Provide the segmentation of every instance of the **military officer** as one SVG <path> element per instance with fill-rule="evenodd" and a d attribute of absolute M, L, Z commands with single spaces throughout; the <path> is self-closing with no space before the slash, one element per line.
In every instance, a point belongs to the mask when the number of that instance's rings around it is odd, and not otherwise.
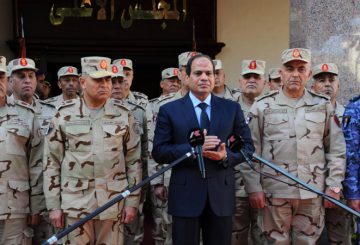
<path fill-rule="evenodd" d="M 37 183 L 40 175 L 38 157 L 41 153 L 36 146 L 40 144 L 39 129 L 33 108 L 28 104 L 19 100 L 15 101 L 13 98 L 6 95 L 7 88 L 6 61 L 5 57 L 0 56 L 0 165 L 0 244 L 31 244 L 32 230 L 27 224 L 36 225 L 39 220 L 39 216 L 44 207 L 43 198 L 41 188 Z M 31 77 L 35 77 L 35 66 L 34 61 L 24 58 L 9 61 L 9 72 L 12 78 L 28 84 Z M 33 89 L 28 87 L 23 90 L 28 90 Z"/>
<path fill-rule="evenodd" d="M 343 114 L 345 109 L 340 103 L 336 101 L 337 92 L 339 91 L 340 87 L 338 76 L 338 69 L 335 63 L 322 63 L 313 67 L 312 74 L 314 81 L 312 85 L 312 89 L 317 93 L 325 94 L 329 97 L 332 105 L 335 110 L 335 114 L 338 119 L 338 123 L 340 124 L 342 120 Z M 325 224 L 329 241 L 332 244 L 338 244 L 351 245 L 352 227 L 352 215 L 340 208 L 332 209 L 325 209 Z"/>
<path fill-rule="evenodd" d="M 215 85 L 213 90 L 213 94 L 219 97 L 232 100 L 234 101 L 234 97 L 231 90 L 225 83 L 225 74 L 224 70 L 222 66 L 222 61 L 217 59 L 218 60 L 213 60 L 213 61 L 215 68 Z"/>
<path fill-rule="evenodd" d="M 46 100 L 46 102 L 52 104 L 56 107 L 58 107 L 63 101 L 73 99 L 77 97 L 77 93 L 79 92 L 79 76 L 80 76 L 76 67 L 70 66 L 64 66 L 59 69 L 57 73 L 58 79 L 58 86 L 61 90 L 63 92 L 59 95 Z"/>
<path fill-rule="evenodd" d="M 311 58 L 311 50 L 300 48 L 283 50 L 282 57 L 282 66 L 280 72 L 284 86 L 280 90 L 272 92 L 256 100 L 249 115 L 249 124 L 257 154 L 267 160 L 272 162 L 286 171 L 336 199 L 340 198 L 339 190 L 344 176 L 345 165 L 345 143 L 341 129 L 334 115 L 333 108 L 327 97 L 308 91 L 305 87 L 311 76 L 310 64 Z M 244 165 L 243 173 L 246 189 L 249 194 L 249 200 L 252 207 L 261 209 L 259 221 L 268 244 L 314 244 L 320 235 L 323 224 L 324 208 L 334 208 L 333 204 L 326 199 L 322 205 L 323 199 L 316 194 L 298 187 L 295 183 L 268 167 L 253 164 L 262 175 Z"/>
<path fill-rule="evenodd" d="M 179 71 L 178 68 L 174 68 L 170 67 L 165 69 L 161 72 L 161 76 L 162 78 L 160 82 L 160 86 L 162 90 L 162 95 L 166 95 L 171 93 L 175 93 L 178 91 L 179 91 L 181 85 L 180 80 L 178 76 L 179 75 Z"/>
<path fill-rule="evenodd" d="M 126 189 L 140 182 L 141 178 L 140 141 L 137 124 L 128 108 L 118 101 L 110 99 L 112 88 L 110 65 L 110 59 L 105 57 L 85 57 L 81 59 L 82 72 L 80 83 L 83 89 L 83 95 L 79 98 L 65 101 L 58 107 L 58 111 L 53 120 L 53 128 L 46 137 L 44 155 L 44 189 L 47 207 L 50 212 L 50 220 L 55 227 L 59 228 L 73 224 Z M 65 240 L 64 244 L 95 244 L 123 244 L 123 224 L 128 224 L 135 218 L 139 203 L 139 190 L 134 192 L 124 200 L 112 206 L 81 227 L 68 234 Z"/>
<path fill-rule="evenodd" d="M 9 82 L 13 89 L 13 96 L 16 101 L 19 100 L 27 103 L 33 107 L 35 114 L 35 118 L 40 126 L 40 135 L 41 143 L 36 146 L 42 154 L 39 154 L 35 160 L 36 165 L 38 176 L 31 185 L 38 198 L 38 205 L 42 207 L 41 214 L 41 218 L 38 225 L 34 226 L 34 231 L 33 244 L 40 244 L 46 240 L 54 232 L 50 223 L 49 225 L 48 216 L 46 210 L 45 201 L 43 193 L 43 183 L 42 166 L 44 141 L 43 139 L 50 126 L 52 117 L 54 116 L 56 110 L 54 106 L 38 99 L 35 95 L 36 83 L 36 78 L 32 69 L 26 66 L 16 69 L 12 69 L 12 71 Z M 27 64 L 35 64 L 31 59 L 27 59 Z M 16 60 L 10 62 L 10 66 L 15 62 L 16 64 Z"/>
<path fill-rule="evenodd" d="M 152 137 L 153 133 L 152 126 L 152 112 L 150 104 L 148 98 L 145 94 L 139 92 L 131 91 L 131 88 L 134 76 L 134 73 L 132 60 L 123 58 L 119 58 L 121 59 L 114 60 L 113 64 L 123 71 L 124 77 L 123 83 L 118 88 L 117 98 L 129 103 L 139 106 L 145 110 L 146 123 L 140 125 L 140 129 L 144 131 L 141 138 L 141 152 L 143 168 L 142 169 L 143 178 L 148 177 L 147 170 L 149 152 L 152 148 L 151 144 L 149 145 L 148 139 Z M 129 245 L 132 244 L 139 244 L 142 242 L 144 234 L 144 217 L 143 208 L 146 198 L 147 186 L 144 186 L 141 193 L 140 204 L 135 220 L 130 224 L 125 226 L 125 244 Z"/>
<path fill-rule="evenodd" d="M 279 73 L 279 69 L 281 68 L 271 68 L 269 69 L 268 86 L 270 90 L 276 90 L 280 89 L 283 84 L 281 78 L 280 74 Z"/>
<path fill-rule="evenodd" d="M 257 209 L 251 209 L 249 203 L 248 196 L 245 190 L 244 183 L 240 169 L 242 164 L 240 164 L 235 167 L 236 193 L 236 209 L 233 221 L 232 244 L 248 244 L 248 239 L 251 243 L 259 245 L 263 244 L 264 240 L 257 222 L 258 214 Z M 239 81 L 240 87 L 239 89 L 234 89 L 233 92 L 235 99 L 240 105 L 245 117 L 246 118 L 255 100 L 255 98 L 261 95 L 264 89 L 266 81 L 265 80 L 265 70 L 266 62 L 261 60 L 242 60 L 242 68 L 241 77 Z"/>
<path fill-rule="evenodd" d="M 162 90 L 162 92 L 160 96 L 156 98 L 149 100 L 152 110 L 154 112 L 154 108 L 163 97 L 167 97 L 169 94 L 178 92 L 180 88 L 181 84 L 179 77 L 178 78 L 179 73 L 179 69 L 177 68 L 170 68 L 172 67 L 164 69 L 161 73 L 162 78 L 160 82 L 160 86 Z"/>

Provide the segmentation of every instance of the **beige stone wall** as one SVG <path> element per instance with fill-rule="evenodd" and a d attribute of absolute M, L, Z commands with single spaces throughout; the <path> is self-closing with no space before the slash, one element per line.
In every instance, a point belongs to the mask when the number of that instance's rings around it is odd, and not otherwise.
<path fill-rule="evenodd" d="M 289 48 L 289 12 L 290 6 L 288 0 L 217 0 L 217 25 L 218 41 L 226 44 L 217 58 L 222 60 L 228 82 L 231 87 L 237 87 L 242 59 L 261 59 L 267 61 L 266 68 L 277 67 L 280 65 L 280 55 L 283 49 Z"/>

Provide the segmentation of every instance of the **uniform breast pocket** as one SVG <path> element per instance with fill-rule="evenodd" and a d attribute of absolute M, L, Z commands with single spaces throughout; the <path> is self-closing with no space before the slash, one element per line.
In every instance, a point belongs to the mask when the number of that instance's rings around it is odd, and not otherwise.
<path fill-rule="evenodd" d="M 24 180 L 9 180 L 8 183 L 10 190 L 8 193 L 8 205 L 10 209 L 14 212 L 19 213 L 25 213 L 29 212 L 29 194 L 30 186 L 28 181 Z"/>
<path fill-rule="evenodd" d="M 125 125 L 117 125 L 113 124 L 115 125 L 103 125 L 104 139 L 104 151 L 110 152 L 113 151 L 119 151 L 123 149 L 122 147 L 123 139 L 124 136 L 127 130 Z"/>
<path fill-rule="evenodd" d="M 290 138 L 289 135 L 289 118 L 287 113 L 275 113 L 273 114 L 265 114 L 264 123 L 264 137 L 265 137 L 270 140 L 285 140 Z"/>
<path fill-rule="evenodd" d="M 69 126 L 65 126 L 65 129 L 68 147 L 69 150 L 75 152 L 87 152 L 91 151 L 92 140 L 90 130 L 91 129 L 90 125 L 67 125 Z"/>
<path fill-rule="evenodd" d="M 19 125 L 9 125 L 9 126 L 6 131 L 6 141 L 7 139 L 6 146 L 6 153 L 9 154 L 22 156 L 26 156 L 26 151 L 27 147 L 26 145 L 30 136 L 30 131 L 29 129 Z"/>
<path fill-rule="evenodd" d="M 88 192 L 89 186 L 89 181 L 85 179 L 72 179 L 64 181 L 62 188 L 62 208 L 64 209 L 68 209 L 72 208 L 78 211 L 83 208 L 85 208 L 89 206 L 89 198 L 91 198 Z"/>
<path fill-rule="evenodd" d="M 324 135 L 325 123 L 325 119 L 326 117 L 324 112 L 318 111 L 320 112 L 305 112 L 305 115 L 307 135 L 308 138 L 318 139 L 322 139 Z"/>

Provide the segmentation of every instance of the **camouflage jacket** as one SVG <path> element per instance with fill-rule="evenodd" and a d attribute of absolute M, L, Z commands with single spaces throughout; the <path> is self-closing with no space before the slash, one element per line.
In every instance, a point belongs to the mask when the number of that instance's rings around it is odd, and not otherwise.
<path fill-rule="evenodd" d="M 154 133 L 154 129 L 152 126 L 152 119 L 153 117 L 151 107 L 148 98 L 145 94 L 139 92 L 131 91 L 125 101 L 127 103 L 129 103 L 130 108 L 133 112 L 137 123 L 138 121 L 141 138 L 141 154 L 143 162 L 142 163 L 142 170 L 144 178 L 148 176 L 147 166 L 149 161 L 153 161 L 150 157 L 152 149 L 152 140 Z M 135 105 L 140 108 L 134 107 Z"/>
<path fill-rule="evenodd" d="M 45 198 L 43 191 L 43 161 L 44 139 L 45 135 L 47 134 L 51 124 L 51 121 L 56 112 L 56 110 L 54 106 L 38 99 L 37 98 L 33 98 L 32 106 L 35 112 L 35 118 L 40 128 L 39 130 L 40 144 L 34 147 L 39 148 L 36 150 L 37 154 L 32 156 L 36 159 L 30 159 L 30 163 L 34 163 L 36 165 L 31 166 L 34 170 L 34 175 L 31 181 L 31 187 L 35 192 L 31 193 L 34 195 L 32 200 L 37 207 L 42 208 L 42 211 L 46 212 Z"/>
<path fill-rule="evenodd" d="M 5 106 L 0 108 L 0 196 L 0 220 L 15 218 L 25 218 L 29 213 L 34 214 L 40 213 L 45 208 L 39 205 L 38 196 L 42 191 L 38 187 L 37 182 L 39 175 L 39 169 L 38 167 L 40 163 L 36 161 L 41 153 L 37 147 L 40 143 L 40 138 L 39 134 L 40 130 L 36 120 L 33 108 L 27 103 L 20 101 L 15 101 L 10 97 L 7 96 Z"/>
<path fill-rule="evenodd" d="M 79 218 L 90 213 L 129 187 L 141 182 L 140 139 L 137 128 L 138 126 L 128 108 L 118 101 L 109 99 L 99 113 L 93 117 L 82 97 L 65 101 L 59 108 L 52 122 L 54 127 L 45 138 L 44 157 L 44 190 L 47 208 L 51 210 L 61 209 L 70 217 Z M 138 207 L 140 190 L 137 190 L 127 197 L 125 201 L 114 205 L 100 214 L 98 218 L 102 220 L 111 219 L 116 219 L 120 216 L 123 206 Z"/>
<path fill-rule="evenodd" d="M 334 111 L 329 100 L 325 97 L 306 90 L 303 95 L 296 103 L 295 107 L 291 106 L 292 102 L 284 94 L 282 90 L 278 91 L 273 91 L 257 100 L 252 107 L 249 117 L 249 124 L 257 154 L 307 183 L 322 191 L 328 186 L 341 187 L 341 183 L 344 177 L 346 152 L 344 138 L 337 117 L 334 117 Z M 244 168 L 243 173 L 246 189 L 248 193 L 263 191 L 275 198 L 296 198 L 300 199 L 315 198 L 317 194 L 298 188 L 295 183 L 268 167 L 254 163 L 255 167 L 262 172 L 261 176 L 246 165 L 240 165 Z M 267 175 L 289 183 L 289 185 L 274 180 L 266 176 Z"/>
<path fill-rule="evenodd" d="M 222 95 L 221 96 L 214 93 L 213 93 L 214 95 L 222 98 L 227 99 L 234 101 L 236 101 L 235 98 L 235 96 L 234 91 L 236 90 L 231 90 L 228 86 L 224 85 L 224 94 Z"/>
<path fill-rule="evenodd" d="M 178 99 L 181 98 L 181 92 L 180 90 L 176 93 L 171 93 L 167 95 L 162 95 L 158 98 L 155 100 L 153 100 L 152 106 L 153 119 L 152 121 L 153 127 L 155 130 L 156 123 L 156 119 L 159 112 L 159 108 L 163 105 L 170 102 Z M 171 174 L 171 170 L 168 170 L 167 172 L 151 181 L 151 185 L 164 185 L 168 187 L 169 185 L 170 178 Z M 150 153 L 150 156 L 152 160 L 149 164 L 148 167 L 148 171 L 149 175 L 152 175 L 158 171 L 163 167 L 163 164 L 159 164 L 155 162 L 152 158 Z M 153 138 L 151 138 L 152 142 Z"/>
<path fill-rule="evenodd" d="M 347 155 L 347 159 L 346 172 L 344 183 L 344 194 L 347 199 L 358 200 L 360 199 L 360 180 L 359 182 L 360 174 L 360 150 L 359 152 L 360 144 L 360 103 L 359 96 L 350 102 L 346 107 L 343 118 L 343 130 L 346 142 Z"/>
<path fill-rule="evenodd" d="M 235 177 L 236 185 L 235 183 L 236 195 L 238 197 L 246 197 L 248 196 L 245 189 L 245 185 L 240 168 L 241 170 L 241 165 L 247 163 L 241 163 L 243 164 L 239 164 L 234 167 L 235 171 Z M 240 105 L 243 112 L 245 118 L 247 118 L 248 115 L 250 111 L 251 106 L 245 104 L 244 100 L 244 96 L 240 89 L 233 89 L 232 92 L 234 97 L 234 101 L 238 102 Z"/>
<path fill-rule="evenodd" d="M 44 101 L 45 103 L 54 105 L 56 108 L 62 104 L 64 100 L 63 94 L 60 94 L 60 95 L 53 97 L 50 98 Z"/>

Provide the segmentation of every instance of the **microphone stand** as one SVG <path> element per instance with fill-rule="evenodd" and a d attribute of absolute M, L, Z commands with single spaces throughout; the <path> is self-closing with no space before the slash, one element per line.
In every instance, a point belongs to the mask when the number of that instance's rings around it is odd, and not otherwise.
<path fill-rule="evenodd" d="M 201 156 L 202 150 L 202 146 L 200 145 L 193 148 L 195 158 L 197 158 L 198 163 L 200 172 L 201 174 L 202 179 L 206 179 L 206 170 L 203 158 Z"/>
<path fill-rule="evenodd" d="M 121 193 L 113 199 L 109 201 L 102 206 L 99 207 L 91 213 L 85 217 L 61 231 L 55 234 L 50 238 L 41 245 L 50 245 L 56 242 L 63 237 L 77 228 L 93 218 L 113 205 L 129 196 L 131 193 L 140 188 L 154 179 L 161 175 L 168 170 L 172 168 L 184 160 L 190 157 L 196 153 L 193 152 L 187 152 L 186 154 L 164 167 L 156 173 L 150 176 L 143 180 L 139 183 L 135 185 Z"/>
<path fill-rule="evenodd" d="M 313 192 L 329 201 L 345 210 L 350 213 L 354 215 L 358 218 L 360 218 L 360 213 L 352 209 L 341 202 L 327 195 L 315 188 L 285 171 L 285 170 L 262 158 L 256 154 L 254 153 L 251 157 L 280 173 L 290 179 L 309 190 L 309 191 Z M 249 157 L 248 153 L 246 153 L 242 150 L 240 150 L 240 152 L 243 156 L 252 169 L 253 169 L 253 165 L 251 160 Z"/>

